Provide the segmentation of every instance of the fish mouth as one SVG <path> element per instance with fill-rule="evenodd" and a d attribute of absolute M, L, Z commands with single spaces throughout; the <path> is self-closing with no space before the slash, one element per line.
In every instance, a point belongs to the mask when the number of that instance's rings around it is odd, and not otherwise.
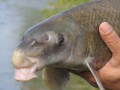
<path fill-rule="evenodd" d="M 19 66 L 20 67 L 15 67 L 15 73 L 14 77 L 16 81 L 28 81 L 32 79 L 37 77 L 36 72 L 38 70 L 42 70 L 44 68 L 44 64 L 41 62 L 42 63 L 39 62 L 41 58 L 35 57 L 30 57 L 26 56 L 24 61 L 25 61 L 22 65 L 21 63 L 21 67 Z"/>
<path fill-rule="evenodd" d="M 32 79 L 37 77 L 36 73 L 34 72 L 36 72 L 38 68 L 38 63 L 37 65 L 38 61 L 38 58 L 32 57 L 26 57 L 26 60 L 24 61 L 28 61 L 31 63 L 29 64 L 26 66 L 26 65 L 19 68 L 15 67 L 15 73 L 14 77 L 16 81 L 28 81 Z"/>
<path fill-rule="evenodd" d="M 16 81 L 27 81 L 37 77 L 36 73 L 35 73 L 37 69 L 37 65 L 35 65 L 31 67 L 19 68 L 15 68 L 15 77 L 14 77 Z"/>
<path fill-rule="evenodd" d="M 16 49 L 13 53 L 12 58 L 12 62 L 15 68 L 15 77 L 14 75 L 15 80 L 20 81 L 27 81 L 32 79 L 36 77 L 38 76 L 35 74 L 35 73 L 39 67 L 39 66 L 43 64 L 40 63 L 40 59 L 42 59 L 36 56 L 29 56 L 24 53 L 21 49 Z"/>

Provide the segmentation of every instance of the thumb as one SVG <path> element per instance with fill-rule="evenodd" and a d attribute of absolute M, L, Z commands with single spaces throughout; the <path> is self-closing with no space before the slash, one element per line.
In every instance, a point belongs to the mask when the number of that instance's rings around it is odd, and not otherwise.
<path fill-rule="evenodd" d="M 111 51 L 113 55 L 114 54 L 120 54 L 120 38 L 119 37 L 110 25 L 111 24 L 106 23 L 108 22 L 104 22 L 100 25 L 99 30 L 100 34 L 102 38 Z"/>

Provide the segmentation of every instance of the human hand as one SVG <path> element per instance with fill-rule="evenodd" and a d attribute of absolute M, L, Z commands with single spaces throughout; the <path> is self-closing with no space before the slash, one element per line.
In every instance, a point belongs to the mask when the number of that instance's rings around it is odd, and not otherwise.
<path fill-rule="evenodd" d="M 99 30 L 100 34 L 103 40 L 109 48 L 110 49 L 112 53 L 112 57 L 111 58 L 104 67 L 98 70 L 98 75 L 99 75 L 102 82 L 104 86 L 107 90 L 120 90 L 120 39 L 118 35 L 117 35 L 113 29 L 108 23 L 104 22 L 100 25 Z M 96 86 L 96 82 L 92 74 L 88 72 L 84 72 L 86 73 L 80 73 L 79 75 L 87 80 L 88 82 L 94 86 L 95 84 Z"/>
<path fill-rule="evenodd" d="M 105 22 L 101 24 L 99 28 L 99 31 L 102 38 L 111 51 L 112 52 L 112 56 L 111 58 L 105 66 L 98 71 L 99 74 L 102 82 L 103 82 L 103 84 L 107 89 L 114 90 L 120 90 L 120 85 L 119 87 L 120 83 L 120 39 L 118 35 L 117 35 L 113 29 L 108 23 Z"/>

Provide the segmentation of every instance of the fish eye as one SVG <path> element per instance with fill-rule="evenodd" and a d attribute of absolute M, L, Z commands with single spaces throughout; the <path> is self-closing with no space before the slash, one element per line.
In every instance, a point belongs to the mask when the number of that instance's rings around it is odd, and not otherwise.
<path fill-rule="evenodd" d="M 49 36 L 47 34 L 43 34 L 42 39 L 42 40 L 46 41 L 49 40 Z"/>

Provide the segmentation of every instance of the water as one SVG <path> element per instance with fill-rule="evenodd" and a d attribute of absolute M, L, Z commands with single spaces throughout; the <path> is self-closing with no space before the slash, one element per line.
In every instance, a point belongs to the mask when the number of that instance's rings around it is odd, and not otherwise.
<path fill-rule="evenodd" d="M 11 63 L 11 55 L 13 50 L 17 45 L 18 44 L 21 37 L 24 31 L 31 26 L 41 21 L 42 15 L 41 17 L 40 10 L 41 10 L 45 8 L 49 8 L 48 1 L 51 1 L 49 0 L 0 0 L 0 90 L 46 90 L 41 88 L 43 87 L 40 87 L 44 85 L 38 85 L 41 84 L 41 79 L 36 79 L 29 82 L 24 83 L 16 82 L 14 79 L 14 71 L 13 67 Z M 36 82 L 37 82 L 37 84 L 33 83 Z"/>

